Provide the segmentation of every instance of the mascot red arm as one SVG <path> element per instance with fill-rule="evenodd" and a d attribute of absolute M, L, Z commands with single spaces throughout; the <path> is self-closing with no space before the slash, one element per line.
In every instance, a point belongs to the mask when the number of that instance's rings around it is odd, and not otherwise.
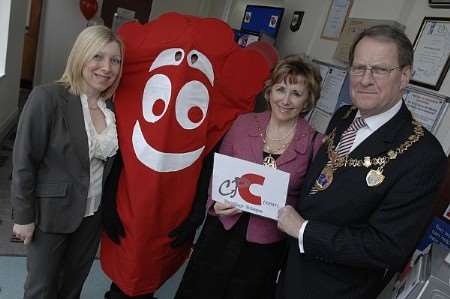
<path fill-rule="evenodd" d="M 125 236 L 118 245 L 103 235 L 101 250 L 101 262 L 103 270 L 120 289 L 129 296 L 152 293 L 160 287 L 180 266 L 187 259 L 191 243 L 175 248 L 170 247 L 171 238 L 167 235 L 188 217 L 194 200 L 203 159 L 222 137 L 239 114 L 253 110 L 254 96 L 261 90 L 274 62 L 256 48 L 242 49 L 233 41 L 233 33 L 229 26 L 217 19 L 208 19 L 169 13 L 147 24 L 129 23 L 120 28 L 119 33 L 125 44 L 123 76 L 115 97 L 115 108 L 119 140 L 123 163 L 118 183 L 116 200 L 117 210 L 125 230 Z"/>

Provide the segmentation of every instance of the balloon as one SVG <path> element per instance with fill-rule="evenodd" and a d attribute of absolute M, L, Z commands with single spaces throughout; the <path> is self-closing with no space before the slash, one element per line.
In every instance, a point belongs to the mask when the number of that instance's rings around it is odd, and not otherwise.
<path fill-rule="evenodd" d="M 98 8 L 98 4 L 96 0 L 80 0 L 80 9 L 84 17 L 88 20 L 92 18 L 96 13 Z"/>

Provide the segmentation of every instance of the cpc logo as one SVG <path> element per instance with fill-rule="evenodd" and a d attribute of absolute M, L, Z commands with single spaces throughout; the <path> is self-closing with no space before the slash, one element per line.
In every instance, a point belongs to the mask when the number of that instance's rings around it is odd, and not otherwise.
<path fill-rule="evenodd" d="M 134 125 L 132 137 L 133 149 L 139 161 L 151 169 L 160 172 L 172 172 L 181 170 L 191 165 L 199 158 L 205 147 L 204 145 L 192 151 L 187 152 L 175 153 L 159 151 L 145 140 L 139 121 L 137 120 Z M 209 103 L 209 95 L 208 90 L 202 82 L 196 80 L 192 80 L 184 84 L 179 91 L 175 100 L 175 116 L 177 121 L 182 128 L 187 130 L 191 130 L 195 129 L 201 125 L 206 117 Z M 142 99 L 143 118 L 150 123 L 156 123 L 166 114 L 172 97 L 172 86 L 170 78 L 163 74 L 156 74 L 149 78 L 145 86 Z M 212 86 L 214 85 L 214 73 L 212 65 L 209 59 L 203 54 L 196 50 L 191 50 L 187 55 L 187 62 L 190 67 L 198 70 L 204 74 Z M 153 62 L 149 70 L 149 72 L 160 67 L 170 65 L 177 66 L 181 64 L 185 58 L 185 51 L 180 48 L 170 48 L 162 51 Z"/>
<path fill-rule="evenodd" d="M 265 177 L 255 174 L 245 174 L 240 177 L 241 178 L 237 177 L 233 180 L 226 180 L 220 184 L 218 192 L 223 196 L 228 196 L 233 199 L 236 195 L 236 192 L 239 192 L 240 197 L 245 201 L 254 205 L 261 205 L 262 203 L 261 196 L 253 194 L 250 190 L 253 185 L 258 185 L 262 187 L 265 181 Z"/>

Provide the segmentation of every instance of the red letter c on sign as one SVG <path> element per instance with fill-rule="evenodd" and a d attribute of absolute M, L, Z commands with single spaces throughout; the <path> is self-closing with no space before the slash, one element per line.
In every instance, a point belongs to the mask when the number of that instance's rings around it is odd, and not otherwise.
<path fill-rule="evenodd" d="M 262 186 L 265 180 L 265 177 L 259 175 L 253 174 L 244 174 L 239 180 L 238 187 L 238 191 L 243 200 L 255 205 L 261 205 L 261 197 L 253 194 L 249 190 L 251 185 L 256 184 L 260 185 Z"/>

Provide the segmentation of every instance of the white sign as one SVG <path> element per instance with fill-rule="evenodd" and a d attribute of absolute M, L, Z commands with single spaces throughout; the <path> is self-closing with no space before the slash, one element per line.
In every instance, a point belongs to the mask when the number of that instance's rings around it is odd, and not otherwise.
<path fill-rule="evenodd" d="M 277 220 L 278 218 L 278 209 L 284 207 L 286 202 L 289 179 L 289 173 L 254 163 L 220 154 L 216 153 L 214 157 L 214 163 L 212 185 L 212 199 L 219 202 L 231 204 L 243 211 Z"/>

